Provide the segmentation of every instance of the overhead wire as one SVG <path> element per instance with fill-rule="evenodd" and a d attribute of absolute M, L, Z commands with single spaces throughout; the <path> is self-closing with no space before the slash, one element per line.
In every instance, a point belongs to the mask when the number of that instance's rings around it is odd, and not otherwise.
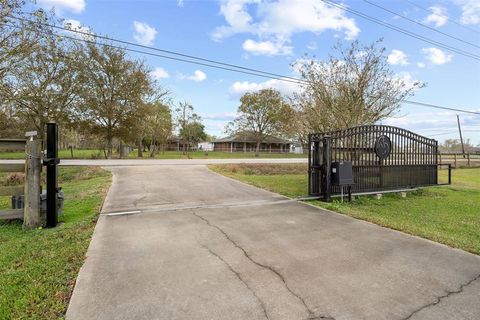
<path fill-rule="evenodd" d="M 434 11 L 428 8 L 426 8 L 418 4 L 413 1 L 409 0 L 404 0 L 414 6 L 427 12 L 441 17 L 443 16 L 447 19 L 446 20 L 459 26 L 467 30 L 471 31 L 475 33 L 480 34 L 480 31 L 469 27 L 455 20 L 451 19 L 447 16 L 445 14 L 445 16 L 434 12 Z"/>
<path fill-rule="evenodd" d="M 429 26 L 423 23 L 417 21 L 397 12 L 395 12 L 387 8 L 376 3 L 372 2 L 368 0 L 362 0 L 372 6 L 376 7 L 382 10 L 395 15 L 403 19 L 413 23 L 421 26 L 432 31 L 461 42 L 477 48 L 480 48 L 480 46 L 471 42 L 464 40 L 460 38 L 439 30 L 435 28 Z"/>
<path fill-rule="evenodd" d="M 421 35 L 396 26 L 392 24 L 383 21 L 361 12 L 350 8 L 344 5 L 334 1 L 330 0 L 320 0 L 333 6 L 341 9 L 380 25 L 390 29 L 401 33 L 430 44 L 440 47 L 444 49 L 475 60 L 480 61 L 480 55 L 475 54 L 443 43 L 423 36 Z"/>
<path fill-rule="evenodd" d="M 91 41 L 87 39 L 70 36 L 63 34 L 54 33 L 54 35 L 75 41 L 79 41 L 95 45 L 99 45 L 128 51 L 182 62 L 214 68 L 234 72 L 256 76 L 276 80 L 298 84 L 306 84 L 310 83 L 306 80 L 295 78 L 251 68 L 221 62 L 214 60 L 179 53 L 177 53 L 186 57 L 192 57 L 190 60 L 186 59 L 164 55 L 141 50 L 133 49 L 129 47 L 116 46 L 116 45 Z M 74 30 L 67 28 L 56 26 L 59 29 L 69 32 L 77 33 L 82 35 L 120 43 L 158 51 L 175 53 L 175 51 L 166 50 L 148 46 L 136 44 L 128 41 L 113 38 L 99 35 L 78 30 Z M 472 114 L 476 115 L 480 115 L 480 112 L 442 106 L 420 102 L 407 100 L 403 100 L 400 102 L 404 103 L 446 110 Z M 22 18 L 24 20 L 43 25 L 54 28 L 54 25 L 43 23 Z M 212 62 L 211 63 L 207 63 L 199 61 L 194 61 L 193 59 Z M 19 27 L 14 25 L 3 24 L 13 27 Z M 225 65 L 229 65 L 233 67 L 225 67 Z M 221 65 L 215 65 L 214 63 L 219 64 Z M 246 70 L 253 70 L 251 72 Z"/>

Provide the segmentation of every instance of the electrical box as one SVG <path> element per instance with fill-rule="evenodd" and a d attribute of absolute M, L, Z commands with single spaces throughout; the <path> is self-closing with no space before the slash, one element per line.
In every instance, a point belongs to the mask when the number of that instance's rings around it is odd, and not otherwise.
<path fill-rule="evenodd" d="M 332 172 L 331 173 L 332 185 L 344 186 L 354 185 L 353 177 L 352 162 L 348 161 L 345 161 L 341 162 L 332 162 L 331 167 Z"/>

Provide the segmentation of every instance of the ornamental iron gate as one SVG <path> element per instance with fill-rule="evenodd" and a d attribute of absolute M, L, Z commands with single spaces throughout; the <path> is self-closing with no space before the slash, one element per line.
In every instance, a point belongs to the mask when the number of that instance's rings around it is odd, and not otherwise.
<path fill-rule="evenodd" d="M 352 162 L 353 183 L 350 187 L 352 194 L 373 193 L 413 188 L 421 186 L 438 185 L 438 142 L 403 129 L 395 127 L 382 125 L 367 125 L 325 133 L 309 134 L 309 160 L 308 183 L 309 195 L 321 197 L 326 201 L 330 201 L 332 196 L 343 194 L 342 186 L 331 184 L 332 162 Z"/>

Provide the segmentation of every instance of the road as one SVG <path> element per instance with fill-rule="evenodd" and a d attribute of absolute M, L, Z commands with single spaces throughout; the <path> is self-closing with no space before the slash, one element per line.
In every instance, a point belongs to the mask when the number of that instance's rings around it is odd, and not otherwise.
<path fill-rule="evenodd" d="M 239 319 L 295 320 L 300 319 L 480 319 L 480 257 L 472 254 L 288 199 L 215 174 L 202 165 L 182 166 L 109 167 L 114 179 L 90 244 L 85 263 L 79 274 L 67 313 L 67 319 Z"/>
<path fill-rule="evenodd" d="M 307 158 L 250 158 L 246 159 L 97 159 L 93 160 L 87 159 L 62 159 L 60 165 L 65 166 L 103 166 L 101 167 L 110 166 L 154 166 L 165 165 L 169 166 L 176 165 L 197 165 L 220 164 L 260 163 L 271 163 L 275 164 L 284 163 L 307 163 Z M 0 160 L 0 164 L 20 164 L 24 163 L 24 160 Z"/>

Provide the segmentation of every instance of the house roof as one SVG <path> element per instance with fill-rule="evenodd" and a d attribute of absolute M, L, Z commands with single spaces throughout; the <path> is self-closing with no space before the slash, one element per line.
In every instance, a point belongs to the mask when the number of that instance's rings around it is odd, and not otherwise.
<path fill-rule="evenodd" d="M 240 132 L 226 137 L 217 139 L 213 141 L 213 143 L 230 142 L 242 142 L 255 143 L 256 141 L 254 134 L 255 133 L 249 132 Z M 291 143 L 290 141 L 274 136 L 268 135 L 263 139 L 262 143 L 270 143 L 283 144 L 287 144 Z"/>

